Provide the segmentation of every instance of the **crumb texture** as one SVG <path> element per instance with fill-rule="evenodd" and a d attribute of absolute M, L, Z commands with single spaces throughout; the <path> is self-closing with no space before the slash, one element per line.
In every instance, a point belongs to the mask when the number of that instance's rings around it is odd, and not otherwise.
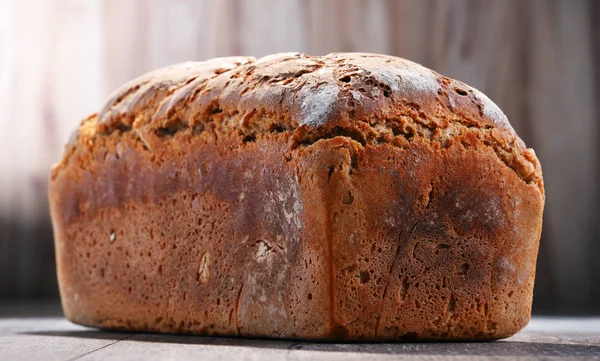
<path fill-rule="evenodd" d="M 61 296 L 66 315 L 73 322 L 107 328 L 182 333 L 335 340 L 485 340 L 511 336 L 529 321 L 544 200 L 542 172 L 536 156 L 517 136 L 499 107 L 477 90 L 407 60 L 382 55 L 354 53 L 317 56 L 289 53 L 260 58 L 234 57 L 179 64 L 147 74 L 124 85 L 113 94 L 99 113 L 84 119 L 66 147 L 62 161 L 53 167 L 49 191 Z"/>

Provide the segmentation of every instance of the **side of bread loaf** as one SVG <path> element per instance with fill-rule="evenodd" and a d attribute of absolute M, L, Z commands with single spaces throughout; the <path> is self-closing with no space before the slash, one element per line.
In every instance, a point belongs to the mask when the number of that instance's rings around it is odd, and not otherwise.
<path fill-rule="evenodd" d="M 435 340 L 492 339 L 510 336 L 529 322 L 535 267 L 545 194 L 539 162 L 532 150 L 526 148 L 495 104 L 477 90 L 403 59 L 371 54 L 332 54 L 321 57 L 282 53 L 256 60 L 244 57 L 222 58 L 200 63 L 186 63 L 147 74 L 118 89 L 100 112 L 85 119 L 67 146 L 62 161 L 53 167 L 49 191 L 61 296 L 65 315 L 74 322 L 106 328 L 165 332 L 340 340 Z"/>

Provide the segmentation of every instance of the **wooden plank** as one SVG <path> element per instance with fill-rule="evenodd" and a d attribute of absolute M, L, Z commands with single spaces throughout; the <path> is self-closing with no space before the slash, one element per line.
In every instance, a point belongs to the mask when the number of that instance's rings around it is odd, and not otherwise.
<path fill-rule="evenodd" d="M 0 360 L 38 359 L 51 360 L 147 360 L 162 359 L 181 360 L 186 359 L 221 360 L 237 359 L 250 360 L 374 360 L 407 359 L 432 360 L 490 360 L 523 358 L 536 360 L 550 358 L 558 360 L 569 359 L 591 360 L 600 359 L 600 318 L 534 318 L 526 329 L 509 339 L 495 342 L 460 343 L 328 343 L 230 338 L 149 334 L 137 334 L 106 332 L 74 325 L 59 317 L 22 317 L 37 314 L 37 306 L 12 305 L 8 308 L 0 306 Z M 11 313 L 20 314 L 20 318 L 4 318 Z"/>
<path fill-rule="evenodd" d="M 101 68 L 98 31 L 99 17 L 95 1 L 31 1 L 27 2 L 3 1 L 1 13 L 8 21 L 2 23 L 7 29 L 7 42 L 0 42 L 3 76 L 0 81 L 0 125 L 4 131 L 0 132 L 0 252 L 0 298 L 12 296 L 26 297 L 57 296 L 54 268 L 52 236 L 47 203 L 47 181 L 50 165 L 57 160 L 69 135 L 82 117 L 94 111 L 105 96 L 100 74 Z"/>
<path fill-rule="evenodd" d="M 93 330 L 72 324 L 64 319 L 65 318 L 51 318 L 7 319 L 0 319 L 0 359 L 4 361 L 15 360 L 70 360 L 75 359 L 113 344 L 129 336 L 129 334 L 119 333 L 110 333 Z"/>
<path fill-rule="evenodd" d="M 426 343 L 396 344 L 390 343 L 354 344 L 316 343 L 215 338 L 199 338 L 186 336 L 136 335 L 117 344 L 82 357 L 82 360 L 105 360 L 158 359 L 168 358 L 175 360 L 195 359 L 222 360 L 236 359 L 253 360 L 401 360 L 409 359 L 426 360 L 466 360 L 513 359 L 518 358 L 541 359 L 551 357 L 556 360 L 567 359 L 576 359 L 587 360 L 600 358 L 599 346 L 582 344 L 561 338 L 555 338 L 553 343 L 542 342 L 537 338 L 522 338 L 526 341 L 505 341 L 489 343 Z"/>
<path fill-rule="evenodd" d="M 307 52 L 307 33 L 303 14 L 306 10 L 301 0 L 289 0 L 285 1 L 275 0 L 257 0 L 252 2 L 244 1 L 239 2 L 239 52 L 231 55 L 245 55 L 259 57 L 278 52 Z M 219 39 L 219 35 L 215 35 L 214 39 Z M 285 29 L 283 32 L 274 29 Z M 267 15 L 265 9 L 270 9 Z"/>
<path fill-rule="evenodd" d="M 531 53 L 529 94 L 532 132 L 534 144 L 544 167 L 547 206 L 545 211 L 544 246 L 552 250 L 552 264 L 558 296 L 558 306 L 563 308 L 584 309 L 599 304 L 590 297 L 593 286 L 598 284 L 600 275 L 591 273 L 593 258 L 591 254 L 592 246 L 597 240 L 594 236 L 594 227 L 598 220 L 598 179 L 599 155 L 597 151 L 598 117 L 595 113 L 594 68 L 589 46 L 591 42 L 590 23 L 584 20 L 589 9 L 585 1 L 533 1 L 531 11 L 538 15 L 532 25 Z"/>

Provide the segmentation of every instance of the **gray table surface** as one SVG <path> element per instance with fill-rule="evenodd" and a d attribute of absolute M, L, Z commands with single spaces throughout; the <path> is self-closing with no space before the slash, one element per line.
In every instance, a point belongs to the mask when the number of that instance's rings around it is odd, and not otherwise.
<path fill-rule="evenodd" d="M 563 359 L 600 360 L 600 318 L 560 318 L 534 317 L 527 328 L 509 339 L 485 343 L 371 343 L 337 344 L 213 337 L 183 336 L 152 334 L 106 332 L 73 324 L 63 318 L 57 305 L 53 304 L 0 305 L 0 361 L 15 360 L 182 360 L 187 359 L 210 360 L 371 360 L 406 359 L 429 360 L 462 360 Z"/>

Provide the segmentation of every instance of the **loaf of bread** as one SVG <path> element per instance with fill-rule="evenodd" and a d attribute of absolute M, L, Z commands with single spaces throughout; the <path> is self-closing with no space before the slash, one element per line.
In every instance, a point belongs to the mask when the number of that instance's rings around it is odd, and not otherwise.
<path fill-rule="evenodd" d="M 489 340 L 510 336 L 526 325 L 530 317 L 535 269 L 545 196 L 540 165 L 534 153 L 517 136 L 501 110 L 481 92 L 414 63 L 396 57 L 358 53 L 320 55 L 278 54 L 261 58 L 233 57 L 186 63 L 151 72 L 124 85 L 114 93 L 100 112 L 85 119 L 68 143 L 62 160 L 52 168 L 49 192 L 62 305 L 67 318 L 76 323 L 110 329 L 210 335 L 230 335 L 318 340 Z"/>

